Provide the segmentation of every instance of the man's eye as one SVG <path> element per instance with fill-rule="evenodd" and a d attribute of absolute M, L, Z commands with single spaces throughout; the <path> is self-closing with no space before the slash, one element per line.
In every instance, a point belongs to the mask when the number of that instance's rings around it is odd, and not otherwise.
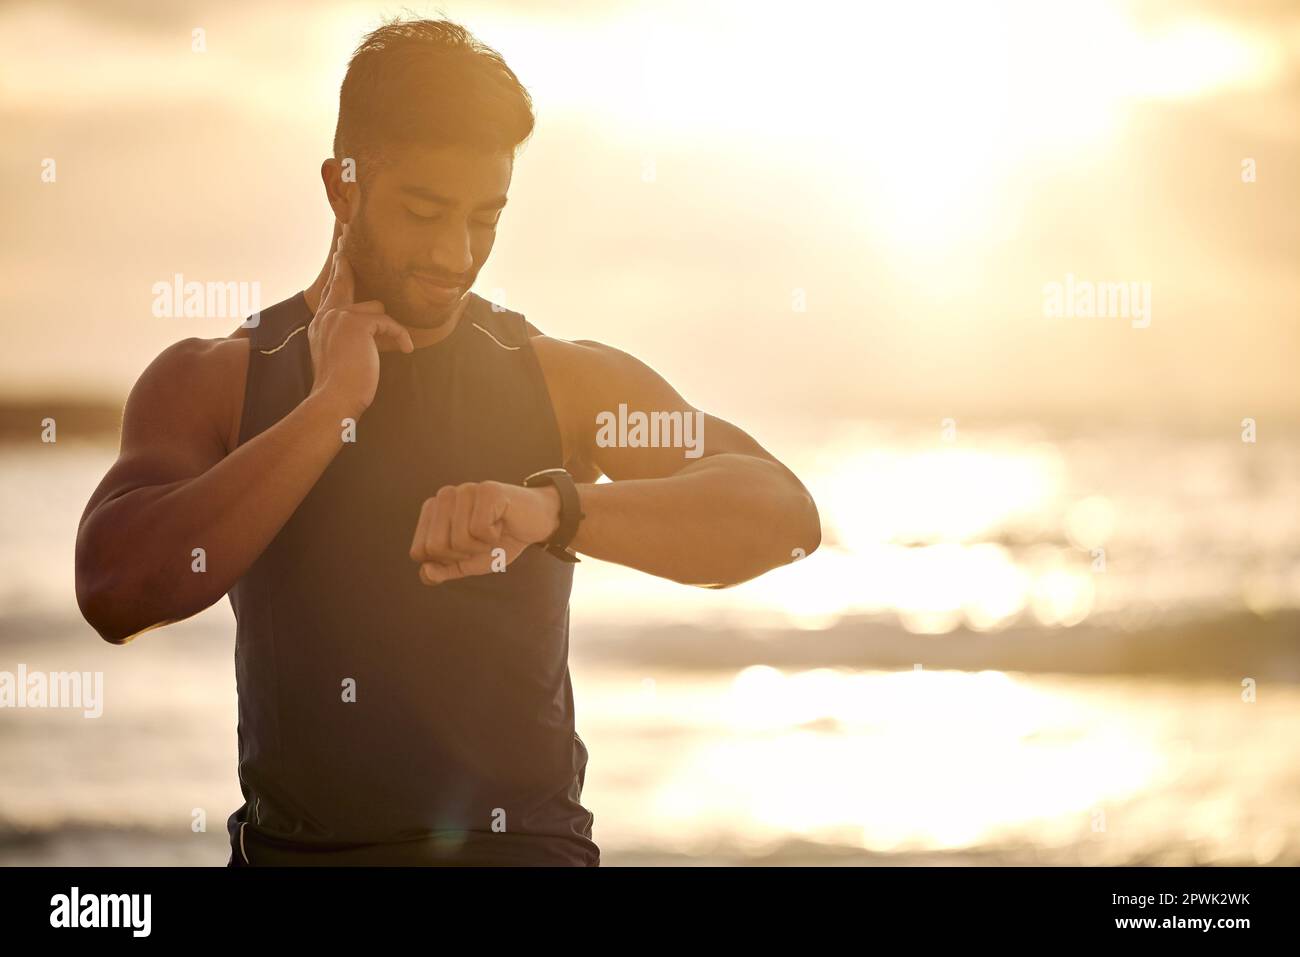
<path fill-rule="evenodd" d="M 408 212 L 414 219 L 424 221 L 432 221 L 438 218 L 437 212 L 427 215 L 423 215 L 409 208 L 408 207 Z"/>
<path fill-rule="evenodd" d="M 485 228 L 494 228 L 498 225 L 499 219 L 499 215 L 489 220 L 481 220 L 477 219 L 473 221 L 475 225 Z"/>

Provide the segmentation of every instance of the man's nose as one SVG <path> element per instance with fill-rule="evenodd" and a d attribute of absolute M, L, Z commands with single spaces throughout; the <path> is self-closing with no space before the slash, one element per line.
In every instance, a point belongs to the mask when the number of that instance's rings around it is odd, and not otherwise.
<path fill-rule="evenodd" d="M 434 243 L 429 252 L 431 266 L 437 271 L 458 276 L 464 276 L 470 272 L 473 263 L 468 224 L 457 223 L 448 225 L 437 233 Z"/>

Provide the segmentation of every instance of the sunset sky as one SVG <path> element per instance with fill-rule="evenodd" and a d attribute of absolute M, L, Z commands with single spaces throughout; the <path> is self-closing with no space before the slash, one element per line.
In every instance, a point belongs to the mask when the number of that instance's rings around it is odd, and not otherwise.
<path fill-rule="evenodd" d="M 695 404 L 725 417 L 814 421 L 880 416 L 1154 420 L 1191 427 L 1232 428 L 1246 415 L 1295 424 L 1300 416 L 1293 366 L 1300 351 L 1300 9 L 1287 4 L 1108 3 L 704 4 L 658 1 L 620 5 L 577 3 L 550 14 L 529 3 L 452 3 L 413 11 L 457 18 L 502 52 L 536 99 L 538 130 L 518 160 L 510 206 L 477 292 L 523 312 L 548 335 L 607 341 L 653 364 Z M 324 257 L 332 225 L 317 171 L 331 145 L 340 79 L 355 42 L 397 5 L 121 3 L 9 3 L 0 9 L 0 115 L 7 225 L 0 237 L 4 335 L 0 387 L 6 397 L 74 395 L 119 400 L 151 358 L 176 338 L 227 334 L 230 321 L 154 318 L 152 286 L 177 274 L 202 281 L 259 281 L 266 306 L 308 285 Z M 1070 277 L 1093 282 L 1151 283 L 1152 321 L 1044 317 L 1044 285 Z M 46 158 L 57 162 L 55 183 L 40 180 Z M 1241 181 L 1244 159 L 1255 160 L 1256 182 Z M 193 29 L 203 29 L 206 51 L 192 51 Z"/>

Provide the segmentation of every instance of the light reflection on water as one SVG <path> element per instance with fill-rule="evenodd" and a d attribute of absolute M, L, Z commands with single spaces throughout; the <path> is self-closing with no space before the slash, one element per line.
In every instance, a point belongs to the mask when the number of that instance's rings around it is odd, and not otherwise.
<path fill-rule="evenodd" d="M 807 841 L 803 861 L 844 849 L 910 862 L 925 854 L 985 855 L 984 860 L 1101 863 L 1300 863 L 1300 738 L 1300 687 L 1262 682 L 1257 703 L 1244 702 L 1236 679 L 1215 681 L 916 670 L 893 672 L 821 668 L 783 672 L 763 665 L 717 672 L 640 668 L 579 658 L 573 664 L 578 731 L 591 752 L 583 801 L 596 815 L 595 836 L 610 864 L 656 861 L 674 853 L 722 863 L 770 853 L 787 861 L 791 841 Z M 0 834 L 31 829 L 58 834 L 64 861 L 87 864 L 86 834 L 118 834 L 125 845 L 100 851 L 99 862 L 223 863 L 222 820 L 238 803 L 229 615 L 223 607 L 125 649 L 109 647 L 70 625 L 59 633 L 5 642 L 6 656 L 35 670 L 78 668 L 105 671 L 105 711 L 100 720 L 48 709 L 7 712 L 0 721 Z M 0 839 L 0 863 L 49 863 L 52 849 Z M 207 834 L 190 832 L 195 807 L 207 810 Z"/>
<path fill-rule="evenodd" d="M 601 838 L 619 848 L 669 848 L 689 854 L 771 853 L 793 838 L 880 853 L 987 851 L 1011 856 L 1029 853 L 1088 863 L 1227 861 L 1265 864 L 1300 854 L 1300 812 L 1293 799 L 1300 747 L 1286 730 L 1300 715 L 1300 690 L 1273 690 L 1267 703 L 1245 704 L 1233 684 L 1199 685 L 1145 680 L 1015 676 L 996 672 L 859 672 L 818 669 L 788 674 L 759 665 L 731 675 L 669 675 L 647 680 L 611 674 L 580 683 L 580 728 L 593 753 L 586 799 L 596 811 Z"/>
<path fill-rule="evenodd" d="M 1038 429 L 963 430 L 947 441 L 937 422 L 933 430 L 860 426 L 815 447 L 791 448 L 790 460 L 817 501 L 823 522 L 823 545 L 815 554 L 723 593 L 695 595 L 613 565 L 580 567 L 574 607 L 597 621 L 635 614 L 646 620 L 698 620 L 702 616 L 756 624 L 777 622 L 796 628 L 823 629 L 845 615 L 888 615 L 913 634 L 943 634 L 961 627 L 992 632 L 1017 623 L 1051 629 L 1079 624 L 1096 614 L 1120 617 L 1174 610 L 1201 615 L 1300 607 L 1300 443 L 1280 436 L 1259 447 L 1242 443 L 1234 431 L 1212 438 L 1174 438 L 1130 431 L 1045 438 Z"/>

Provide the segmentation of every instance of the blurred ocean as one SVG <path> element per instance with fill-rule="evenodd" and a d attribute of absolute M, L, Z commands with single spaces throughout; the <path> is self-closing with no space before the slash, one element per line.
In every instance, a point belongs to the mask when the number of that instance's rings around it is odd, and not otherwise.
<path fill-rule="evenodd" d="M 1021 426 L 944 431 L 939 422 L 757 436 L 802 476 L 820 505 L 826 537 L 818 553 L 733 590 L 697 591 L 590 560 L 577 567 L 571 641 L 579 732 L 592 753 L 584 795 L 606 863 L 1300 863 L 1300 440 L 1268 434 L 1244 444 L 1234 422 L 1216 436 L 1111 430 L 1062 434 Z M 121 648 L 103 644 L 79 617 L 72 591 L 72 547 L 81 508 L 115 454 L 111 443 L 65 439 L 48 446 L 31 439 L 0 446 L 0 671 L 103 671 L 104 716 L 52 709 L 0 710 L 0 864 L 225 864 L 224 818 L 237 806 L 233 618 L 227 603 Z M 206 832 L 190 829 L 197 808 L 206 813 Z"/>

